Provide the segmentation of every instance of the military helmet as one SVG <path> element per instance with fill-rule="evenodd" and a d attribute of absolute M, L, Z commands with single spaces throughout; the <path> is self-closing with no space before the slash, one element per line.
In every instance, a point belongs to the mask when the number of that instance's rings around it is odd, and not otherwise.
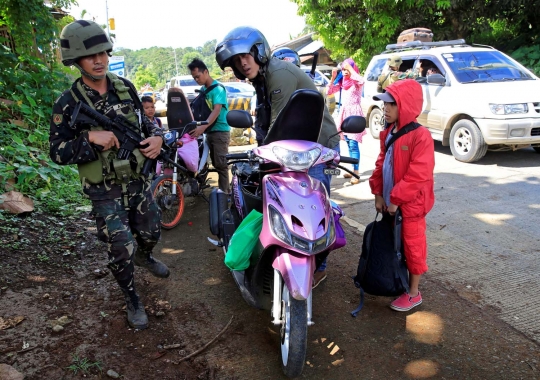
<path fill-rule="evenodd" d="M 395 54 L 388 58 L 388 63 L 389 67 L 394 67 L 399 68 L 399 67 L 402 63 L 402 59 L 399 55 Z"/>
<path fill-rule="evenodd" d="M 232 59 L 235 55 L 242 54 L 251 54 L 257 64 L 261 66 L 266 64 L 271 57 L 270 47 L 265 37 L 258 29 L 247 26 L 241 26 L 230 31 L 221 42 L 217 43 L 215 50 L 216 56 L 216 60 L 222 71 L 226 67 L 232 67 L 236 77 L 242 80 L 246 78 L 235 67 Z"/>
<path fill-rule="evenodd" d="M 300 67 L 300 60 L 299 56 L 297 52 L 287 47 L 277 48 L 272 54 L 272 57 L 278 58 L 278 59 L 290 62 L 294 64 L 299 67 Z"/>
<path fill-rule="evenodd" d="M 60 35 L 62 62 L 65 66 L 70 66 L 76 63 L 77 59 L 82 57 L 104 52 L 110 53 L 113 48 L 112 44 L 104 30 L 95 22 L 87 20 L 77 20 L 64 27 Z"/>

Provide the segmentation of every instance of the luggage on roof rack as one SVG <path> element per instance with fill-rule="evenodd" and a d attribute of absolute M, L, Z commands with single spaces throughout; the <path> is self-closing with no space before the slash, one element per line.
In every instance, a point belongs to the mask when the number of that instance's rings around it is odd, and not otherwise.
<path fill-rule="evenodd" d="M 386 51 L 406 50 L 411 49 L 428 49 L 434 47 L 450 46 L 459 45 L 465 45 L 466 43 L 464 39 L 460 39 L 456 40 L 442 41 L 431 42 L 413 41 L 405 42 L 394 44 L 390 44 L 386 46 Z"/>
<path fill-rule="evenodd" d="M 433 39 L 433 34 L 430 29 L 426 28 L 416 27 L 418 28 L 413 28 L 405 30 L 398 35 L 397 43 L 400 43 L 410 41 L 416 41 L 431 42 Z"/>

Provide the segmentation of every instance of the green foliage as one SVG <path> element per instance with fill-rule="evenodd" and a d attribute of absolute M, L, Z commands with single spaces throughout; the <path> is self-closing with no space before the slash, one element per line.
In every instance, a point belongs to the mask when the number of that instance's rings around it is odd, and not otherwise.
<path fill-rule="evenodd" d="M 534 45 L 532 46 L 523 46 L 511 53 L 512 58 L 516 59 L 518 61 L 523 65 L 531 70 L 535 75 L 540 76 L 540 45 Z"/>
<path fill-rule="evenodd" d="M 9 101 L 0 103 L 0 194 L 10 182 L 15 189 L 33 198 L 37 207 L 52 213 L 72 214 L 76 206 L 87 202 L 82 200 L 76 169 L 72 167 L 56 165 L 49 157 L 49 124 L 51 109 L 55 100 L 70 84 L 70 78 L 64 73 L 68 70 L 61 67 L 52 59 L 54 55 L 51 37 L 57 35 L 60 27 L 70 22 L 72 18 L 65 18 L 56 23 L 47 7 L 40 1 L 31 0 L 26 2 L 7 1 L 0 5 L 1 22 L 8 26 L 12 32 L 24 30 L 21 34 L 15 35 L 17 54 L 0 44 L 0 97 Z M 36 56 L 32 47 L 35 42 L 42 52 L 41 56 Z M 54 2 L 64 6 L 73 2 L 67 0 Z M 36 14 L 29 14 L 31 9 Z"/>
<path fill-rule="evenodd" d="M 137 88 L 140 88 L 136 80 L 139 70 L 149 70 L 156 78 L 155 90 L 164 86 L 166 82 L 176 75 L 189 75 L 190 72 L 187 66 L 193 58 L 199 58 L 203 60 L 207 66 L 212 76 L 219 77 L 223 73 L 215 61 L 215 55 L 214 51 L 217 40 L 207 41 L 203 46 L 197 47 L 175 48 L 155 47 L 133 51 L 129 49 L 117 48 L 113 54 L 125 57 L 125 61 L 127 78 L 133 81 Z M 144 85 L 147 82 L 140 82 Z"/>
<path fill-rule="evenodd" d="M 306 17 L 306 21 L 316 32 L 334 58 L 338 60 L 351 56 L 356 60 L 360 67 L 366 67 L 371 57 L 383 51 L 387 44 L 395 43 L 400 32 L 413 27 L 427 27 L 433 30 L 435 40 L 463 38 L 470 42 L 490 44 L 502 50 L 512 50 L 512 46 L 529 45 L 537 38 L 540 28 L 536 20 L 540 17 L 540 0 L 525 3 L 517 0 L 364 0 L 291 0 L 298 5 L 298 13 Z"/>
<path fill-rule="evenodd" d="M 57 36 L 59 31 L 54 19 L 51 14 L 51 9 L 44 5 L 44 0 L 26 0 L 22 2 L 18 0 L 3 0 L 0 4 L 0 26 L 7 26 L 15 42 L 17 54 L 28 55 L 35 54 L 37 46 L 45 62 L 50 63 L 54 62 L 54 54 L 56 46 L 53 36 Z M 50 2 L 52 7 L 59 8 L 64 8 L 76 2 L 74 0 L 54 0 Z"/>
<path fill-rule="evenodd" d="M 157 79 L 155 74 L 148 68 L 140 68 L 136 73 L 133 81 L 136 87 L 139 88 L 143 87 L 144 85 L 148 84 L 153 87 L 157 85 Z"/>

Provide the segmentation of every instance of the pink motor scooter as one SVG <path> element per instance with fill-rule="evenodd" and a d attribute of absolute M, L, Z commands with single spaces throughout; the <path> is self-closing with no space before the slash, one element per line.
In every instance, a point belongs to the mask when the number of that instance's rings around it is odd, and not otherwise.
<path fill-rule="evenodd" d="M 289 378 L 301 375 L 305 361 L 307 343 L 307 327 L 312 325 L 312 288 L 314 272 L 331 250 L 345 245 L 345 237 L 339 221 L 341 209 L 329 199 L 326 189 L 320 181 L 309 176 L 308 171 L 313 165 L 326 164 L 325 172 L 339 175 L 338 167 L 354 175 L 350 170 L 340 166 L 339 162 L 358 163 L 357 159 L 342 157 L 335 151 L 317 143 L 323 119 L 324 100 L 316 90 L 298 90 L 292 96 L 276 120 L 265 140 L 265 145 L 244 153 L 228 154 L 228 158 L 233 176 L 230 195 L 214 188 L 210 196 L 210 229 L 226 252 L 232 237 L 243 218 L 253 209 L 263 213 L 262 231 L 251 255 L 249 268 L 241 271 L 233 270 L 232 274 L 246 302 L 254 307 L 270 310 L 273 324 L 280 326 L 282 369 Z M 227 120 L 232 127 L 249 128 L 252 124 L 251 116 L 244 111 L 229 111 Z M 353 116 L 343 122 L 342 131 L 352 133 L 362 133 L 366 124 L 363 117 Z"/>

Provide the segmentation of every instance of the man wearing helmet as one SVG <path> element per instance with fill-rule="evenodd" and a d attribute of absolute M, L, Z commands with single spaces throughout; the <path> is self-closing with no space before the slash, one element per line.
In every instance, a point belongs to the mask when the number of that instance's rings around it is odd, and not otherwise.
<path fill-rule="evenodd" d="M 281 60 L 287 61 L 292 63 L 299 67 L 300 67 L 301 62 L 297 52 L 291 49 L 286 47 L 282 47 L 277 49 L 273 51 L 272 56 Z"/>
<path fill-rule="evenodd" d="M 146 268 L 157 277 L 166 277 L 170 274 L 167 266 L 152 257 L 152 251 L 160 236 L 160 211 L 153 199 L 151 191 L 151 181 L 142 174 L 140 169 L 146 159 L 155 159 L 159 154 L 163 140 L 161 130 L 153 125 L 146 117 L 141 103 L 131 82 L 107 72 L 109 55 L 114 47 L 103 30 L 95 21 L 79 20 L 65 26 L 60 37 L 62 61 L 65 66 L 74 66 L 83 74 L 54 102 L 50 126 L 50 157 L 56 163 L 62 165 L 77 164 L 85 196 L 92 201 L 99 239 L 108 245 L 108 265 L 125 297 L 127 308 L 127 319 L 130 326 L 139 329 L 148 327 L 148 319 L 135 288 L 134 279 L 134 264 Z M 135 149 L 129 160 L 121 160 L 116 157 L 120 143 L 113 133 L 97 126 L 72 121 L 73 110 L 78 102 L 82 102 L 96 111 L 110 118 L 122 116 L 129 121 L 133 131 L 146 138 L 140 144 L 146 148 Z"/>
<path fill-rule="evenodd" d="M 216 60 L 221 68 L 231 67 L 236 77 L 241 80 L 248 79 L 252 82 L 256 90 L 257 96 L 256 123 L 255 129 L 258 134 L 257 141 L 262 144 L 267 131 L 272 127 L 280 111 L 284 108 L 292 94 L 299 89 L 306 89 L 317 90 L 311 79 L 301 69 L 291 62 L 271 57 L 270 47 L 263 34 L 255 28 L 245 26 L 235 28 L 226 35 L 223 41 L 216 45 Z M 337 129 L 333 119 L 325 105 L 323 122 L 318 142 L 332 149 L 339 150 L 339 136 L 329 137 L 337 133 Z M 310 175 L 320 180 L 330 193 L 330 176 L 323 173 L 323 168 L 316 166 L 310 170 Z"/>
<path fill-rule="evenodd" d="M 234 29 L 225 36 L 224 40 L 216 45 L 216 60 L 221 68 L 231 67 L 236 77 L 242 80 L 249 79 L 253 84 L 256 90 L 257 96 L 256 123 L 255 127 L 259 144 L 264 143 L 263 139 L 268 131 L 273 125 L 280 111 L 284 108 L 294 91 L 301 89 L 317 90 L 311 79 L 294 63 L 272 57 L 269 46 L 264 36 L 258 29 L 243 26 Z M 338 151 L 340 138 L 334 121 L 325 104 L 324 109 L 324 116 L 318 142 L 325 146 Z M 318 165 L 309 169 L 309 175 L 321 181 L 330 195 L 331 176 L 323 173 L 324 165 Z M 314 275 L 315 286 L 326 278 L 326 259 Z"/>

